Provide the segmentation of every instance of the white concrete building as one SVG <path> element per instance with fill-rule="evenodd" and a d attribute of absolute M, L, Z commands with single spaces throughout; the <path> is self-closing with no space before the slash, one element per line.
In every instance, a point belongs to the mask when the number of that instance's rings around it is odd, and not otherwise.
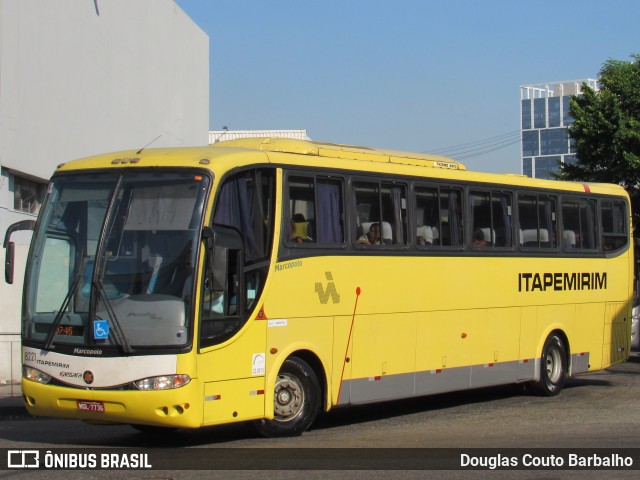
<path fill-rule="evenodd" d="M 281 138 L 285 138 L 301 140 L 310 140 L 306 130 L 302 129 L 288 130 L 233 130 L 224 129 L 220 130 L 209 131 L 209 144 L 211 145 L 218 142 L 238 139 L 243 138 L 268 137 Z"/>
<path fill-rule="evenodd" d="M 0 0 L 0 233 L 3 239 L 7 226 L 19 220 L 35 217 L 48 180 L 58 163 L 101 152 L 142 147 L 154 140 L 153 147 L 208 144 L 209 98 L 209 38 L 172 0 Z M 31 234 L 15 235 L 18 264 L 15 281 L 10 287 L 0 278 L 0 395 L 15 394 L 20 380 L 20 315 L 24 261 Z M 5 250 L 0 247 L 0 259 L 4 264 Z"/>

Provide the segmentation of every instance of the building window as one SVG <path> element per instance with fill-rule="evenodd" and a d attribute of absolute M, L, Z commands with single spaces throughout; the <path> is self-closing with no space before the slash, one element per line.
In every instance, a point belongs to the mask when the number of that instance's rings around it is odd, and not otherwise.
<path fill-rule="evenodd" d="M 556 127 L 560 127 L 561 125 L 560 99 L 561 97 L 551 97 L 548 99 L 549 119 L 549 128 Z"/>
<path fill-rule="evenodd" d="M 573 123 L 574 119 L 571 115 L 570 112 L 570 97 L 568 96 L 564 96 L 563 98 L 562 96 L 563 102 L 563 126 L 567 126 Z"/>
<path fill-rule="evenodd" d="M 538 131 L 531 130 L 529 131 L 524 131 L 522 134 L 522 138 L 523 156 L 534 156 L 539 155 Z"/>
<path fill-rule="evenodd" d="M 539 98 L 534 100 L 534 128 L 546 128 L 546 98 Z"/>
<path fill-rule="evenodd" d="M 523 175 L 525 175 L 531 178 L 533 174 L 532 169 L 532 159 L 528 157 L 527 158 L 523 158 L 522 171 Z"/>
<path fill-rule="evenodd" d="M 16 211 L 33 214 L 38 214 L 46 189 L 46 184 L 37 182 L 18 176 L 14 176 L 14 208 Z"/>
<path fill-rule="evenodd" d="M 553 179 L 553 174 L 558 172 L 561 160 L 561 156 L 553 156 L 551 157 L 540 157 L 536 158 L 535 167 L 535 177 L 543 179 Z"/>
<path fill-rule="evenodd" d="M 541 155 L 555 155 L 568 153 L 568 138 L 566 129 L 562 128 L 541 130 L 540 137 Z"/>
<path fill-rule="evenodd" d="M 532 128 L 531 115 L 531 101 L 527 99 L 521 101 L 522 107 L 522 129 L 527 130 Z"/>

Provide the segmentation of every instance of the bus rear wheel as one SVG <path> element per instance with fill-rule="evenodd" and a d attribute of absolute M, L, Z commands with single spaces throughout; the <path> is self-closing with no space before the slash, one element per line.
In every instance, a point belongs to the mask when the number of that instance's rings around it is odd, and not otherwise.
<path fill-rule="evenodd" d="M 551 334 L 546 340 L 542 351 L 541 362 L 540 380 L 534 383 L 533 387 L 536 392 L 545 396 L 554 396 L 560 393 L 564 385 L 567 371 L 567 361 L 566 348 L 561 338 L 555 334 Z"/>
<path fill-rule="evenodd" d="M 267 437 L 294 436 L 300 435 L 309 428 L 319 412 L 321 401 L 321 392 L 319 380 L 313 369 L 303 360 L 297 357 L 290 357 L 283 364 L 276 380 L 274 388 L 274 418 L 270 420 L 263 419 L 255 422 L 255 426 L 261 434 Z"/>

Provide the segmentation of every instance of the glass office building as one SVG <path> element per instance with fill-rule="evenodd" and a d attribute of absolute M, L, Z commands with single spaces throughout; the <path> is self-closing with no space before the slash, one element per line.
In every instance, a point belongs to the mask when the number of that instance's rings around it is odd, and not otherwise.
<path fill-rule="evenodd" d="M 520 88 L 521 106 L 521 170 L 524 175 L 535 178 L 553 179 L 553 173 L 558 171 L 560 163 L 570 163 L 575 161 L 575 152 L 568 135 L 567 127 L 573 121 L 569 109 L 570 96 L 581 93 L 582 85 L 586 83 L 590 88 L 597 89 L 597 80 L 590 79 L 568 81 L 540 84 L 522 85 Z"/>

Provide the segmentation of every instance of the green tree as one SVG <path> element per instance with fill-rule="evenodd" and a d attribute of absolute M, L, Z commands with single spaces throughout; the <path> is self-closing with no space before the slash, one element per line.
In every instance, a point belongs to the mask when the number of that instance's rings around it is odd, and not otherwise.
<path fill-rule="evenodd" d="M 569 136 L 573 140 L 576 151 L 576 163 L 562 165 L 557 177 L 563 180 L 616 183 L 622 185 L 631 196 L 635 231 L 640 233 L 640 54 L 632 54 L 632 61 L 608 60 L 604 63 L 599 75 L 599 90 L 596 91 L 585 84 L 581 95 L 572 97 L 570 104 L 570 112 L 575 121 L 569 126 Z"/>

